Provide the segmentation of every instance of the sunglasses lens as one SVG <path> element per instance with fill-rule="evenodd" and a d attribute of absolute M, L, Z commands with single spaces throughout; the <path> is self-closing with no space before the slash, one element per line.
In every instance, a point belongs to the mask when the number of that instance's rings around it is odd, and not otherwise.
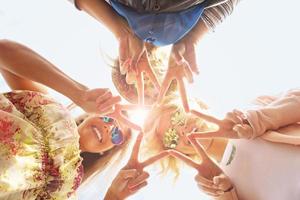
<path fill-rule="evenodd" d="M 111 140 L 113 144 L 117 145 L 122 144 L 123 140 L 124 140 L 122 132 L 118 127 L 114 127 L 112 130 L 111 135 L 112 133 L 111 137 Z"/>
<path fill-rule="evenodd" d="M 110 123 L 114 121 L 115 120 L 109 117 L 105 117 L 107 116 L 103 117 L 102 118 L 103 122 Z"/>

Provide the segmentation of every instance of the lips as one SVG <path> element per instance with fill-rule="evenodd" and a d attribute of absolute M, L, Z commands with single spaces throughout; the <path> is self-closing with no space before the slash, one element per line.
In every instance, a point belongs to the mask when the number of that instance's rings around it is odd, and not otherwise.
<path fill-rule="evenodd" d="M 99 142 L 102 142 L 103 137 L 101 132 L 96 126 L 92 126 L 92 129 L 93 131 L 96 135 Z"/>

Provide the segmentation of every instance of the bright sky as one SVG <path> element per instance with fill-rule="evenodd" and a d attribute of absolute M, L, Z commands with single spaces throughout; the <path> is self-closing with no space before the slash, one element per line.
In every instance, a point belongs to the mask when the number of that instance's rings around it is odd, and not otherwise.
<path fill-rule="evenodd" d="M 264 94 L 274 94 L 300 85 L 300 62 L 299 58 L 300 46 L 300 29 L 299 24 L 300 14 L 299 10 L 300 2 L 293 0 L 282 1 L 278 0 L 243 0 L 236 9 L 233 15 L 226 20 L 215 32 L 206 36 L 199 46 L 198 55 L 201 73 L 196 79 L 195 83 L 189 87 L 189 97 L 196 97 L 204 100 L 217 114 L 221 114 L 235 107 L 243 107 L 255 97 Z M 117 55 L 117 44 L 110 33 L 101 25 L 82 12 L 77 11 L 67 0 L 28 0 L 24 1 L 18 0 L 0 0 L 0 38 L 6 38 L 22 42 L 37 51 L 75 79 L 91 87 L 109 87 L 114 89 L 110 79 L 110 70 L 104 63 L 100 55 L 100 49 L 111 55 Z M 154 177 L 147 188 L 132 198 L 145 200 L 166 198 L 175 200 L 188 199 L 200 199 L 200 194 L 194 183 L 193 176 L 188 172 L 183 178 L 174 185 L 164 180 Z M 85 194 L 79 191 L 80 200 L 91 199 L 97 199 L 100 186 L 94 186 L 95 193 Z M 9 90 L 0 78 L 0 91 Z M 66 104 L 70 101 L 57 94 L 52 94 Z"/>

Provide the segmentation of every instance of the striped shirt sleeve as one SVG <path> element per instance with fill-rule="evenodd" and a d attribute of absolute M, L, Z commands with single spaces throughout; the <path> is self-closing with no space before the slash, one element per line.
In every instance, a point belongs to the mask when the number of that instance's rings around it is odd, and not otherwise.
<path fill-rule="evenodd" d="M 214 31 L 217 25 L 223 22 L 226 17 L 230 15 L 235 7 L 240 1 L 241 0 L 228 0 L 223 3 L 217 4 L 216 5 L 211 7 L 207 7 L 204 11 L 201 18 L 209 29 L 210 31 Z"/>

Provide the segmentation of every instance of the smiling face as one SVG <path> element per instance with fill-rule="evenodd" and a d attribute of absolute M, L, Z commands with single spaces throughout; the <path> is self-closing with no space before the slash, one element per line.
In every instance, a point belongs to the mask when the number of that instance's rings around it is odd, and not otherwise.
<path fill-rule="evenodd" d="M 85 119 L 78 127 L 78 131 L 80 135 L 80 147 L 82 151 L 91 152 L 95 153 L 104 152 L 111 149 L 115 146 L 123 143 L 126 138 L 127 131 L 123 131 L 118 127 L 113 119 L 106 117 L 93 116 Z"/>

